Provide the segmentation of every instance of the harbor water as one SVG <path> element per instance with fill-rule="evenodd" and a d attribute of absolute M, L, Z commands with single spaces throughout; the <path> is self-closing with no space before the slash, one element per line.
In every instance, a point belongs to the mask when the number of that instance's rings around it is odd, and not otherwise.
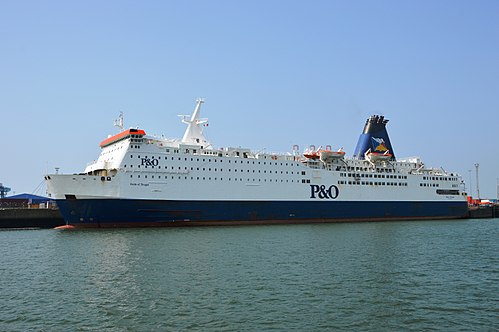
<path fill-rule="evenodd" d="M 422 331 L 426 330 L 461 331 L 497 331 L 499 327 L 499 219 L 464 220 L 257 226 L 83 230 L 0 230 L 0 331 L 312 331 Z"/>

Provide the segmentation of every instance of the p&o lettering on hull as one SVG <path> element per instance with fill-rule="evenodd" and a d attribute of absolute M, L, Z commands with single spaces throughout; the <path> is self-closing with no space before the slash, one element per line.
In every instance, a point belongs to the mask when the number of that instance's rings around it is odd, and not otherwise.
<path fill-rule="evenodd" d="M 141 165 L 144 166 L 158 166 L 159 162 L 159 160 L 155 158 L 141 158 Z"/>
<path fill-rule="evenodd" d="M 325 185 L 310 185 L 311 189 L 311 194 L 310 198 L 329 199 L 336 199 L 339 195 L 339 190 L 337 186 L 335 185 L 331 185 L 327 189 Z"/>

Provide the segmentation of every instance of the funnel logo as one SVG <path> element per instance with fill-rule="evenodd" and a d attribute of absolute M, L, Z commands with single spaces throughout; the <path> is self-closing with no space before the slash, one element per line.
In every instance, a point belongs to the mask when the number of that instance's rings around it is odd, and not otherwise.
<path fill-rule="evenodd" d="M 376 138 L 372 137 L 373 142 L 371 143 L 373 144 L 374 152 L 380 152 L 384 153 L 384 152 L 388 151 L 388 149 L 385 144 L 384 140 L 381 138 Z"/>

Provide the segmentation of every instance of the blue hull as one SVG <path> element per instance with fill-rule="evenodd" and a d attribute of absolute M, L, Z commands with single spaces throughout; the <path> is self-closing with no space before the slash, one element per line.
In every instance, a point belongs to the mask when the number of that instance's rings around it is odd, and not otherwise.
<path fill-rule="evenodd" d="M 468 212 L 467 202 L 402 202 L 398 201 L 384 202 L 375 201 L 357 202 L 334 201 L 330 202 L 297 201 L 293 202 L 265 201 L 184 201 L 113 199 L 80 200 L 58 200 L 57 203 L 67 224 L 83 227 L 121 227 L 211 225 L 285 223 L 299 223 L 355 221 L 372 221 L 402 219 L 449 219 L 466 217 Z"/>

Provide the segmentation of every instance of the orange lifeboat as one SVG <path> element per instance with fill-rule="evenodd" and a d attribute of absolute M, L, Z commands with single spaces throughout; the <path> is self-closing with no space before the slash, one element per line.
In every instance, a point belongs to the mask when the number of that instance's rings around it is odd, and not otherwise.
<path fill-rule="evenodd" d="M 345 154 L 345 153 L 342 148 L 336 151 L 332 151 L 330 146 L 327 146 L 326 149 L 322 150 L 319 151 L 320 159 L 321 161 L 326 162 L 333 160 L 340 159 L 344 158 Z"/>
<path fill-rule="evenodd" d="M 318 150 L 317 151 L 314 145 L 311 145 L 303 154 L 304 157 L 309 159 L 316 160 L 320 158 L 320 154 Z"/>
<path fill-rule="evenodd" d="M 390 154 L 388 150 L 383 153 L 373 152 L 372 152 L 369 150 L 368 150 L 365 155 L 368 160 L 372 162 L 378 162 L 386 161 L 390 160 L 393 156 L 394 155 Z"/>

